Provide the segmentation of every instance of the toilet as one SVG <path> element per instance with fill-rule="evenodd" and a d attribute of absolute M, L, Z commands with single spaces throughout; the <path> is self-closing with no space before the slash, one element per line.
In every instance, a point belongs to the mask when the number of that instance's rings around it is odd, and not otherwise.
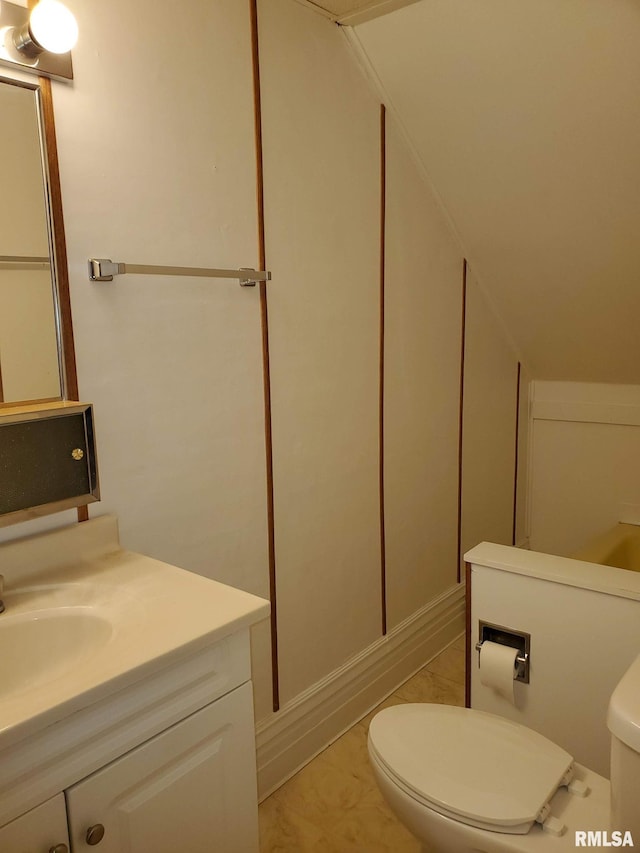
<path fill-rule="evenodd" d="M 611 697 L 607 721 L 611 737 L 611 781 L 573 761 L 572 755 L 540 734 L 512 720 L 477 710 L 436 704 L 407 704 L 385 708 L 371 720 L 368 742 L 369 756 L 378 786 L 394 814 L 422 844 L 424 853 L 525 853 L 536 851 L 574 851 L 579 846 L 630 847 L 633 840 L 640 847 L 640 655 L 622 678 Z"/>

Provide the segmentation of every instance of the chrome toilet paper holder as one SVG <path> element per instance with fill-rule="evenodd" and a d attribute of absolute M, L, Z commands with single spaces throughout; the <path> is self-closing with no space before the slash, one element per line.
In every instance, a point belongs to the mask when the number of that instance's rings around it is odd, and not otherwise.
<path fill-rule="evenodd" d="M 525 683 L 530 683 L 530 634 L 480 620 L 478 633 L 479 639 L 475 647 L 479 654 L 483 642 L 488 641 L 517 649 L 519 653 L 516 659 L 516 668 L 514 676 L 514 680 Z"/>

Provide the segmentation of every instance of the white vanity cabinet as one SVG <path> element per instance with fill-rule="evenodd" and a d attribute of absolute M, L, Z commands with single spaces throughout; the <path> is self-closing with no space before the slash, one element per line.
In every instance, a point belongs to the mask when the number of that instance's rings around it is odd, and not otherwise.
<path fill-rule="evenodd" d="M 82 853 L 96 848 L 102 853 L 148 853 L 174 853 L 181 850 L 190 853 L 247 853 L 258 849 L 256 814 L 256 782 L 251 685 L 247 683 L 128 753 L 66 791 L 72 853 Z"/>
<path fill-rule="evenodd" d="M 269 614 L 268 601 L 119 547 L 115 518 L 106 516 L 23 541 L 0 545 L 0 565 L 18 566 L 20 577 L 6 585 L 0 636 L 14 653 L 18 674 L 0 686 L 0 853 L 84 853 L 95 847 L 102 853 L 258 853 L 258 807 L 249 628 Z M 84 636 L 85 625 L 109 629 Z M 52 631 L 51 637 L 32 630 L 33 625 Z M 67 643 L 52 642 L 67 630 Z M 19 656 L 24 646 L 32 653 Z"/>
<path fill-rule="evenodd" d="M 247 682 L 123 755 L 0 829 L 0 853 L 83 853 L 97 847 L 101 853 L 174 853 L 178 850 L 187 853 L 258 853 L 257 796 L 252 688 Z"/>
<path fill-rule="evenodd" d="M 67 853 L 69 844 L 64 794 L 61 793 L 16 819 L 0 829 L 0 852 L 5 853 L 62 853 Z"/>

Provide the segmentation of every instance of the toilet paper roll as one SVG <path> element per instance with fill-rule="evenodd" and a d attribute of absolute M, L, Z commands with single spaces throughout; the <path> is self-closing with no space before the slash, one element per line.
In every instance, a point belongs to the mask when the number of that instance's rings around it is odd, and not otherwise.
<path fill-rule="evenodd" d="M 519 649 L 485 640 L 480 647 L 480 678 L 481 684 L 492 688 L 503 697 L 515 705 L 514 684 L 514 677 L 516 670 L 516 659 L 519 653 Z"/>

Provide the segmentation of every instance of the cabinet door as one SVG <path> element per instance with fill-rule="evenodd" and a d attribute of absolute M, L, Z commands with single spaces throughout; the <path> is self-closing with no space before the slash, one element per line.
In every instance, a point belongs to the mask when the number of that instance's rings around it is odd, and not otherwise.
<path fill-rule="evenodd" d="M 162 733 L 66 791 L 71 841 L 74 853 L 86 853 L 94 848 L 87 843 L 88 829 L 95 827 L 92 840 L 100 853 L 217 853 L 252 853 L 258 849 L 256 767 L 251 684 L 247 683 Z M 101 832 L 104 827 L 103 839 L 95 843 Z"/>
<path fill-rule="evenodd" d="M 0 852 L 5 853 L 48 853 L 59 845 L 65 845 L 67 851 L 69 842 L 68 836 L 64 795 L 59 794 L 6 825 L 0 829 Z M 62 847 L 56 853 L 62 853 Z"/>

